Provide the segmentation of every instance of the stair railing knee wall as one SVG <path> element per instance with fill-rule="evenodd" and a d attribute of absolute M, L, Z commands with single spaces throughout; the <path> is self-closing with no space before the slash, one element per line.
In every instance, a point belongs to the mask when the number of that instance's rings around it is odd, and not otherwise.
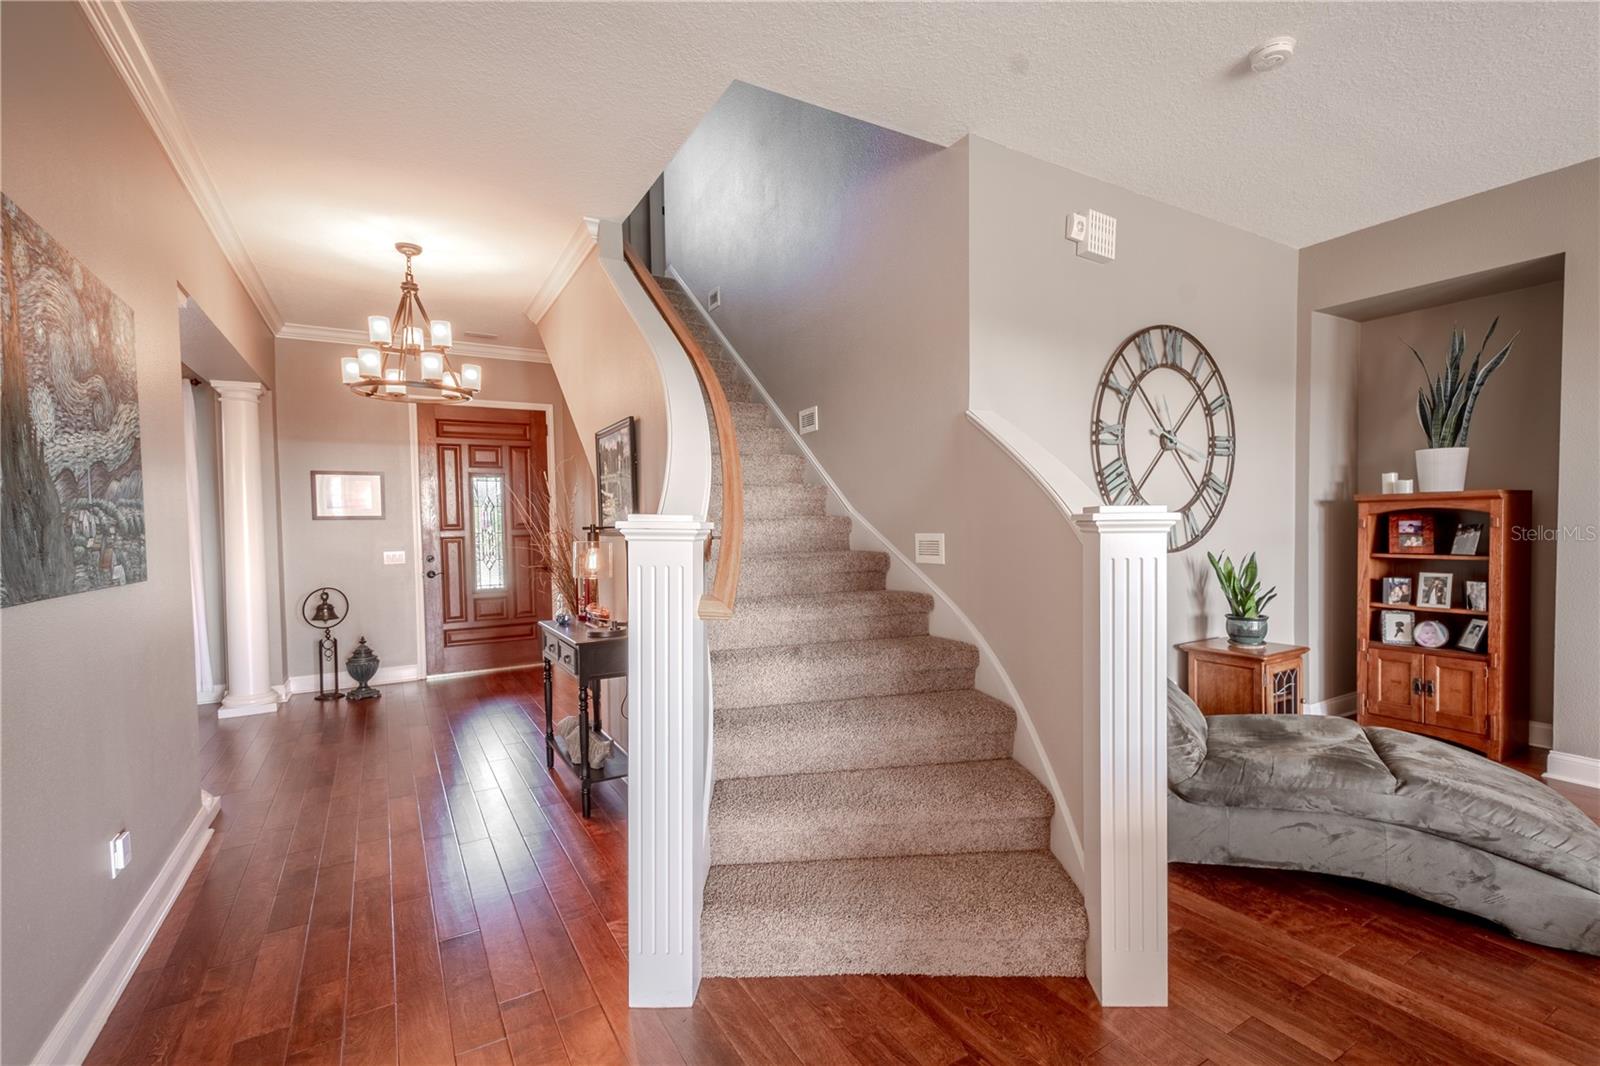
<path fill-rule="evenodd" d="M 712 773 L 711 679 L 705 621 L 733 615 L 743 536 L 742 472 L 731 409 L 708 357 L 639 258 L 622 242 L 620 225 L 604 221 L 596 228 L 601 264 L 655 354 L 667 398 L 668 462 L 659 514 L 635 514 L 617 525 L 628 544 L 630 744 L 628 905 L 629 909 L 629 1005 L 636 1008 L 689 1006 L 695 1001 L 700 977 L 699 934 L 702 896 L 709 865 L 708 815 Z M 720 453 L 723 529 L 709 592 L 704 575 L 714 526 L 707 518 L 712 481 L 712 431 Z"/>

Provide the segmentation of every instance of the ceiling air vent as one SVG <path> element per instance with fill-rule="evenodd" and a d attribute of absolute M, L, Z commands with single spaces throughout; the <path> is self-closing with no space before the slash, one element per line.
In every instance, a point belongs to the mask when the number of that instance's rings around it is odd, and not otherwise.
<path fill-rule="evenodd" d="M 798 419 L 798 429 L 801 434 L 808 434 L 816 431 L 819 427 L 819 410 L 817 406 L 813 406 L 799 412 Z"/>
<path fill-rule="evenodd" d="M 915 561 L 919 564 L 925 565 L 936 564 L 941 565 L 945 564 L 945 533 L 917 533 L 915 537 Z"/>

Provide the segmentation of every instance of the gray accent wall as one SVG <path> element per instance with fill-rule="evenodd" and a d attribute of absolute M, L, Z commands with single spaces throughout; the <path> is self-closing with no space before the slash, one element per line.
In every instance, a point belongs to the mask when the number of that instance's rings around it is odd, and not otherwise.
<path fill-rule="evenodd" d="M 5 140 L 0 187 L 134 310 L 150 579 L 142 583 L 8 608 L 0 616 L 0 868 L 0 937 L 0 1062 L 27 1063 L 125 923 L 200 808 L 182 417 L 188 386 L 182 382 L 176 285 L 195 296 L 259 380 L 272 381 L 273 340 L 160 146 L 101 49 L 77 4 L 8 4 L 0 8 L 0 118 Z M 114 881 L 109 874 L 108 841 L 123 828 L 133 832 L 133 864 Z"/>

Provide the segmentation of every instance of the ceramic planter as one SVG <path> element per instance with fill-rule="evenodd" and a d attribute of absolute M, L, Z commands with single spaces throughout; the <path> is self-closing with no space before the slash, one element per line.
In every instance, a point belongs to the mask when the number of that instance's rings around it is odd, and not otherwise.
<path fill-rule="evenodd" d="M 1468 461 L 1469 447 L 1419 449 L 1415 453 L 1419 491 L 1426 493 L 1433 492 L 1458 492 L 1464 490 Z"/>
<path fill-rule="evenodd" d="M 1261 645 L 1265 643 L 1268 629 L 1268 618 L 1264 616 L 1250 618 L 1228 614 L 1225 619 L 1226 632 L 1230 643 L 1245 646 Z"/>

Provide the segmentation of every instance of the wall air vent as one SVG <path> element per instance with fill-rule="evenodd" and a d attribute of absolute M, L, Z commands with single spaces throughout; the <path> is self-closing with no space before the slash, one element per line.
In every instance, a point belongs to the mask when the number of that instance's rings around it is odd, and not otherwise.
<path fill-rule="evenodd" d="M 808 434 L 816 431 L 819 427 L 819 410 L 817 406 L 813 406 L 799 412 L 798 419 L 798 429 L 800 434 Z"/>
<path fill-rule="evenodd" d="M 914 552 L 915 562 L 922 565 L 945 565 L 945 533 L 917 533 L 914 539 L 915 543 Z"/>
<path fill-rule="evenodd" d="M 1116 236 L 1116 218 L 1094 210 L 1090 210 L 1085 214 L 1071 214 L 1068 220 L 1067 238 L 1078 244 L 1077 255 L 1096 262 L 1110 262 L 1115 260 Z"/>
<path fill-rule="evenodd" d="M 708 311 L 713 311 L 720 308 L 722 301 L 720 287 L 711 290 L 708 294 L 706 306 Z"/>

